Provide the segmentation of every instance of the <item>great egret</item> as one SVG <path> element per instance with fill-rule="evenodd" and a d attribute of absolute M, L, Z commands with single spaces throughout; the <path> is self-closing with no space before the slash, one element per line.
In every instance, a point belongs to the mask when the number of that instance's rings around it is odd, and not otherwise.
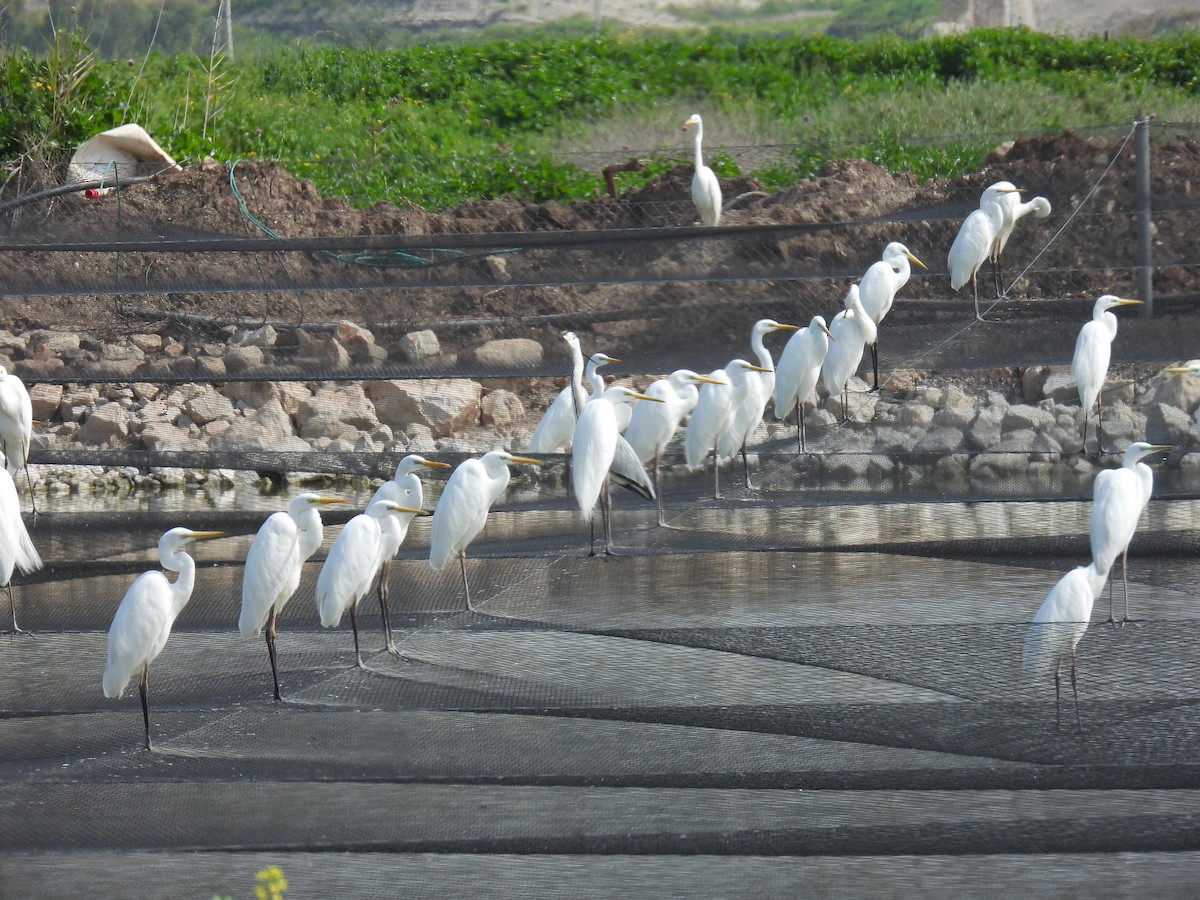
<path fill-rule="evenodd" d="M 572 461 L 571 470 L 572 492 L 581 511 L 590 523 L 597 501 L 601 504 L 606 556 L 611 554 L 611 522 L 608 492 L 608 479 L 615 455 L 619 433 L 616 406 L 642 400 L 657 404 L 663 402 L 658 398 L 639 393 L 627 387 L 615 386 L 607 389 L 601 397 L 592 399 L 585 407 L 579 416 L 572 445 Z"/>
<path fill-rule="evenodd" d="M 103 694 L 110 699 L 120 697 L 133 674 L 140 672 L 139 688 L 145 728 L 145 749 L 152 750 L 148 709 L 148 667 L 165 646 L 176 618 L 190 599 L 195 582 L 195 562 L 182 548 L 192 541 L 222 537 L 224 532 L 198 531 L 177 527 L 165 532 L 158 544 L 158 559 L 164 570 L 179 573 L 173 584 L 161 571 L 151 570 L 140 575 L 128 589 L 117 609 L 108 633 L 106 664 L 102 681 Z"/>
<path fill-rule="evenodd" d="M 504 492 L 510 480 L 509 464 L 541 465 L 540 460 L 514 455 L 505 450 L 497 449 L 475 458 L 465 460 L 456 467 L 448 480 L 436 506 L 431 525 L 429 563 L 434 570 L 442 570 L 455 557 L 459 559 L 468 610 L 474 611 L 467 578 L 465 549 L 485 526 L 490 507 Z"/>
<path fill-rule="evenodd" d="M 740 451 L 743 461 L 743 468 L 747 489 L 753 489 L 748 469 L 747 448 L 751 435 L 762 420 L 767 403 L 773 396 L 776 377 L 774 359 L 763 342 L 766 335 L 779 330 L 794 331 L 799 330 L 797 325 L 780 323 L 770 318 L 758 320 L 751 329 L 751 347 L 762 370 L 757 379 L 748 379 L 746 397 L 733 407 L 728 426 L 720 439 L 720 455 L 733 457 Z"/>
<path fill-rule="evenodd" d="M 1000 199 L 1003 216 L 1001 227 L 994 240 L 990 257 L 992 265 L 997 298 L 1003 295 L 1003 281 L 1000 264 L 1000 257 L 1018 221 L 1028 215 L 1032 215 L 1036 218 L 1045 218 L 1051 214 L 1052 208 L 1047 198 L 1038 195 L 1025 203 L 1020 199 L 1019 190 L 1009 182 L 999 182 L 996 186 L 1011 188 L 1012 192 L 1001 193 Z"/>
<path fill-rule="evenodd" d="M 343 614 L 349 610 L 354 638 L 356 665 L 362 668 L 356 619 L 357 602 L 368 593 L 384 559 L 385 545 L 383 534 L 383 520 L 395 516 L 429 516 L 428 512 L 384 499 L 372 501 L 365 512 L 352 518 L 337 535 L 319 574 L 316 589 L 316 597 L 322 627 L 338 627 Z"/>
<path fill-rule="evenodd" d="M 578 414 L 590 398 L 584 386 L 585 377 L 591 385 L 593 398 L 604 391 L 603 380 L 598 371 L 598 367 L 621 360 L 599 352 L 592 354 L 585 363 L 578 337 L 574 332 L 565 332 L 563 337 L 571 348 L 573 362 L 571 384 L 562 389 L 548 408 L 530 438 L 529 449 L 533 452 L 549 453 L 562 452 L 570 443 Z"/>
<path fill-rule="evenodd" d="M 694 141 L 694 173 L 691 186 L 693 202 L 699 214 L 702 226 L 714 226 L 718 224 L 722 209 L 722 194 L 719 181 L 712 169 L 702 163 L 703 122 L 699 113 L 694 113 L 682 124 L 685 131 L 691 124 L 696 126 Z"/>
<path fill-rule="evenodd" d="M 278 511 L 269 515 L 258 531 L 247 554 L 243 575 L 241 612 L 239 618 L 239 631 L 243 637 L 254 637 L 265 627 L 265 637 L 272 671 L 275 700 L 281 700 L 277 667 L 276 626 L 278 616 L 299 586 L 303 565 L 321 545 L 323 538 L 323 526 L 319 510 L 322 505 L 345 502 L 339 497 L 325 497 L 309 492 L 298 494 L 290 503 L 286 511 Z"/>
<path fill-rule="evenodd" d="M 1200 376 L 1200 359 L 1195 359 L 1187 362 L 1181 366 L 1167 368 L 1165 371 L 1178 374 L 1186 374 Z M 1196 426 L 1194 430 L 1195 434 L 1200 438 L 1200 411 L 1197 415 Z"/>
<path fill-rule="evenodd" d="M 1127 552 L 1142 512 L 1148 505 L 1152 493 L 1154 476 L 1152 469 L 1141 460 L 1152 454 L 1177 449 L 1172 445 L 1156 445 L 1141 441 L 1132 444 L 1124 451 L 1120 468 L 1101 471 L 1095 478 L 1090 523 L 1090 542 L 1094 566 L 1100 574 L 1107 577 L 1119 554 L 1122 560 L 1125 606 L 1125 614 L 1119 624 L 1130 622 L 1128 597 Z M 1113 615 L 1112 587 L 1110 583 L 1110 613 L 1106 623 L 1118 624 Z"/>
<path fill-rule="evenodd" d="M 734 359 L 722 369 L 715 370 L 709 374 L 710 381 L 699 388 L 699 397 L 687 424 L 684 441 L 685 461 L 689 469 L 701 468 L 709 451 L 713 452 L 714 468 L 714 499 L 720 499 L 719 476 L 721 437 L 729 427 L 734 409 L 745 401 L 750 391 L 758 388 L 758 376 L 754 373 L 763 373 L 766 369 L 742 359 Z"/>
<path fill-rule="evenodd" d="M 1077 338 L 1071 369 L 1076 380 L 1084 416 L 1081 452 L 1086 452 L 1087 423 L 1092 406 L 1097 404 L 1097 453 L 1102 452 L 1102 391 L 1110 360 L 1112 344 L 1117 334 L 1118 324 L 1116 316 L 1108 310 L 1121 305 L 1139 305 L 1141 300 L 1123 299 L 1107 293 L 1096 300 L 1094 305 L 1092 319 L 1083 325 Z"/>
<path fill-rule="evenodd" d="M 831 343 L 822 365 L 822 378 L 830 399 L 840 395 L 842 400 L 842 420 L 850 419 L 848 387 L 849 378 L 856 372 L 861 361 L 865 347 L 877 338 L 877 326 L 862 306 L 858 284 L 852 284 L 844 300 L 844 309 L 836 315 L 830 325 Z"/>
<path fill-rule="evenodd" d="M 398 463 L 393 478 L 383 483 L 372 496 L 367 506 L 379 500 L 388 500 L 406 507 L 421 509 L 424 504 L 423 485 L 417 473 L 423 468 L 450 468 L 447 463 L 430 460 L 416 454 L 409 454 Z M 377 589 L 386 641 L 386 649 L 394 655 L 400 652 L 393 639 L 390 623 L 388 604 L 391 561 L 405 540 L 408 528 L 414 516 L 406 513 L 399 513 L 380 520 L 382 535 L 381 553 L 382 558 Z"/>
<path fill-rule="evenodd" d="M 696 406 L 699 394 L 698 385 L 716 383 L 710 376 L 701 375 L 687 369 L 680 369 L 670 374 L 667 378 L 654 381 L 644 392 L 647 396 L 659 399 L 662 403 L 641 403 L 633 406 L 630 423 L 624 435 L 643 465 L 653 462 L 653 483 L 657 506 L 657 524 L 665 526 L 660 483 L 660 458 L 684 419 Z"/>
<path fill-rule="evenodd" d="M 981 195 L 979 208 L 974 211 L 964 220 L 948 254 L 948 263 L 952 290 L 957 291 L 970 280 L 974 291 L 976 316 L 979 321 L 985 321 L 980 311 L 976 276 L 979 269 L 990 256 L 1004 223 L 1003 196 L 1010 193 L 1018 193 L 1018 189 L 1005 182 L 1000 182 L 987 187 Z"/>
<path fill-rule="evenodd" d="M 860 297 L 863 307 L 878 327 L 892 307 L 896 293 L 908 282 L 911 275 L 911 263 L 927 268 L 903 243 L 891 242 L 885 247 L 881 259 L 869 266 L 859 283 Z M 874 377 L 873 390 L 879 388 L 878 367 L 877 339 L 871 343 L 872 362 Z"/>
<path fill-rule="evenodd" d="M 25 575 L 42 568 L 43 563 L 29 535 L 21 514 L 19 499 L 12 475 L 0 459 L 0 577 L 8 593 L 12 618 L 12 628 L 10 633 L 29 633 L 18 626 L 15 610 L 15 601 L 12 594 L 11 579 L 15 568 Z"/>
<path fill-rule="evenodd" d="M 1105 576 L 1098 572 L 1094 564 L 1073 568 L 1058 581 L 1047 596 L 1035 615 L 1026 636 L 1023 660 L 1023 670 L 1026 677 L 1043 677 L 1053 661 L 1056 693 L 1056 720 L 1061 728 L 1061 668 L 1064 658 L 1070 658 L 1070 674 L 1078 726 L 1082 729 L 1078 703 L 1076 659 L 1076 647 L 1088 628 L 1094 602 L 1103 588 Z"/>
<path fill-rule="evenodd" d="M 14 478 L 24 468 L 32 500 L 33 491 L 28 469 L 28 458 L 32 440 L 32 404 L 28 391 L 20 378 L 0 366 L 0 448 L 5 453 L 7 470 Z"/>
<path fill-rule="evenodd" d="M 823 317 L 818 315 L 813 317 L 808 326 L 800 329 L 793 334 L 782 351 L 775 375 L 774 409 L 776 417 L 782 421 L 794 409 L 797 414 L 798 449 L 804 453 L 804 405 L 815 389 L 820 377 L 832 335 Z"/>

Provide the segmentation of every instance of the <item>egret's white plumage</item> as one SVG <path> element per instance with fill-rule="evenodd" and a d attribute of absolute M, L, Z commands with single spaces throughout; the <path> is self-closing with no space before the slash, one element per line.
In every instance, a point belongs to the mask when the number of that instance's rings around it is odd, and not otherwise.
<path fill-rule="evenodd" d="M 570 444 L 578 414 L 590 400 L 601 395 L 605 389 L 603 377 L 598 370 L 601 366 L 622 361 L 603 352 L 592 353 L 585 362 L 579 340 L 574 332 L 565 332 L 563 337 L 571 348 L 572 358 L 572 370 L 571 383 L 562 389 L 543 415 L 530 439 L 529 448 L 532 452 L 552 453 L 561 452 Z M 591 390 L 590 396 L 585 385 L 585 379 Z"/>
<path fill-rule="evenodd" d="M 399 653 L 390 628 L 390 616 L 388 607 L 390 564 L 406 538 L 409 526 L 415 515 L 407 513 L 399 513 L 379 519 L 381 531 L 380 563 L 377 591 L 379 600 L 387 650 L 395 655 Z M 418 474 L 423 468 L 450 468 L 447 463 L 429 460 L 417 454 L 408 454 L 397 465 L 392 479 L 385 481 L 373 494 L 367 506 L 379 500 L 388 500 L 405 507 L 420 509 L 424 506 L 423 484 Z"/>
<path fill-rule="evenodd" d="M 371 502 L 365 512 L 352 518 L 337 535 L 319 574 L 316 589 L 316 599 L 322 627 L 338 627 L 344 613 L 349 611 L 354 635 L 356 666 L 362 667 L 356 620 L 357 603 L 368 592 L 384 559 L 385 543 L 383 533 L 383 520 L 399 515 L 418 516 L 429 513 L 384 499 Z"/>
<path fill-rule="evenodd" d="M 1076 671 L 1076 647 L 1088 628 L 1094 602 L 1103 588 L 1105 578 L 1093 564 L 1072 569 L 1055 584 L 1034 616 L 1026 635 L 1023 658 L 1023 670 L 1026 677 L 1043 677 L 1053 665 L 1056 691 L 1056 710 L 1060 710 L 1061 666 L 1064 659 L 1069 657 L 1071 682 L 1075 698 L 1077 721 L 1079 717 Z"/>
<path fill-rule="evenodd" d="M 877 326 L 862 306 L 858 284 L 852 284 L 844 300 L 844 309 L 836 315 L 830 325 L 831 342 L 822 365 L 822 379 L 830 398 L 841 396 L 843 418 L 849 418 L 849 411 L 847 385 L 850 377 L 856 372 L 861 361 L 865 347 L 877 338 Z"/>
<path fill-rule="evenodd" d="M 103 694 L 109 698 L 120 698 L 132 675 L 140 673 L 140 692 L 145 728 L 145 748 L 151 749 L 147 696 L 148 684 L 148 667 L 165 646 L 175 620 L 191 597 L 195 579 L 195 562 L 182 548 L 192 541 L 224 536 L 222 532 L 198 531 L 177 527 L 166 532 L 158 543 L 158 558 L 163 569 L 179 574 L 173 583 L 161 571 L 152 570 L 141 574 L 128 589 L 118 607 L 108 632 L 106 664 L 102 680 Z"/>
<path fill-rule="evenodd" d="M 1195 359 L 1187 362 L 1180 366 L 1170 367 L 1164 371 L 1176 374 L 1182 374 L 1200 376 L 1200 359 Z M 1200 410 L 1198 410 L 1194 429 L 1193 430 L 1197 437 L 1200 437 Z"/>
<path fill-rule="evenodd" d="M 703 226 L 714 226 L 718 224 L 722 209 L 722 193 L 719 181 L 712 169 L 703 164 L 702 155 L 703 125 L 701 117 L 698 113 L 694 113 L 685 122 L 683 126 L 685 131 L 691 124 L 696 126 L 694 141 L 694 173 L 691 186 L 692 198 Z"/>
<path fill-rule="evenodd" d="M 504 492 L 510 480 L 509 465 L 515 463 L 539 465 L 541 461 L 520 456 L 499 449 L 488 452 L 481 457 L 465 460 L 456 467 L 448 480 L 436 506 L 431 524 L 429 561 L 432 568 L 439 571 L 457 557 L 460 563 L 468 608 L 473 610 L 466 573 L 465 549 L 485 526 L 490 507 Z"/>
<path fill-rule="evenodd" d="M 1082 444 L 1085 451 L 1088 418 L 1091 410 L 1099 400 L 1097 435 L 1097 453 L 1102 449 L 1102 392 L 1111 356 L 1111 349 L 1118 330 L 1117 318 L 1110 310 L 1115 307 L 1125 305 L 1138 305 L 1142 301 L 1120 298 L 1106 293 L 1094 303 L 1092 319 L 1084 324 L 1078 335 L 1072 362 L 1072 373 L 1075 378 L 1084 414 Z"/>
<path fill-rule="evenodd" d="M 952 289 L 957 291 L 970 280 L 973 287 L 977 320 L 983 321 L 978 298 L 977 272 L 990 255 L 1004 224 L 1004 211 L 1001 198 L 1006 194 L 1014 193 L 1018 190 L 1004 181 L 987 187 L 981 195 L 979 207 L 964 220 L 948 254 L 948 264 Z"/>
<path fill-rule="evenodd" d="M 1125 597 L 1125 614 L 1121 623 L 1129 621 L 1128 608 L 1127 553 L 1141 514 L 1148 504 L 1153 490 L 1153 470 L 1141 460 L 1150 455 L 1175 449 L 1172 445 L 1156 445 L 1141 441 L 1132 444 L 1124 451 L 1120 468 L 1101 471 L 1094 480 L 1093 503 L 1090 518 L 1090 542 L 1094 566 L 1101 575 L 1107 577 L 1118 556 L 1122 557 Z M 1110 613 L 1108 621 L 1113 623 L 1112 595 L 1110 591 Z"/>
<path fill-rule="evenodd" d="M 1000 257 L 1018 221 L 1031 214 L 1034 218 L 1045 218 L 1051 214 L 1052 208 L 1049 200 L 1042 196 L 1036 196 L 1028 201 L 1022 201 L 1018 189 L 1009 182 L 1001 182 L 996 185 L 1012 190 L 999 195 L 1003 216 L 1001 226 L 994 241 L 991 258 L 998 268 Z"/>
<path fill-rule="evenodd" d="M 15 477 L 27 464 L 32 437 L 32 404 L 28 391 L 20 378 L 0 366 L 0 449 L 4 451 L 8 472 Z"/>
<path fill-rule="evenodd" d="M 708 375 L 711 381 L 700 388 L 698 399 L 687 424 L 684 441 L 685 461 L 690 470 L 702 466 L 707 455 L 711 451 L 714 457 L 714 498 L 720 498 L 719 481 L 719 467 L 722 460 L 720 442 L 731 423 L 734 408 L 745 401 L 750 391 L 758 387 L 758 375 L 764 368 L 742 359 L 734 359 L 722 369 L 715 370 Z"/>
<path fill-rule="evenodd" d="M 14 569 L 26 575 L 41 568 L 43 563 L 31 539 L 21 514 L 19 498 L 13 477 L 0 458 L 0 578 L 9 595 L 12 618 L 12 633 L 23 633 L 17 622 L 11 584 Z"/>
<path fill-rule="evenodd" d="M 896 293 L 906 285 L 911 276 L 911 263 L 927 268 L 903 243 L 891 242 L 885 248 L 880 260 L 869 266 L 859 283 L 860 299 L 864 309 L 878 327 L 892 307 Z M 874 387 L 879 388 L 877 339 L 871 343 L 874 378 Z"/>
<path fill-rule="evenodd" d="M 823 317 L 818 314 L 810 321 L 809 325 L 796 331 L 791 337 L 782 351 L 775 375 L 774 410 L 777 418 L 783 421 L 794 409 L 797 413 L 797 431 L 800 450 L 804 450 L 804 405 L 812 394 L 820 378 L 823 364 L 830 345 L 831 334 Z"/>
<path fill-rule="evenodd" d="M 273 677 L 275 699 L 280 699 L 276 651 L 276 623 L 279 615 L 300 584 L 303 565 L 321 545 L 323 538 L 323 525 L 319 510 L 322 505 L 344 502 L 341 497 L 325 497 L 309 492 L 298 494 L 290 503 L 287 510 L 272 513 L 258 530 L 247 554 L 242 583 L 242 602 L 238 626 L 242 637 L 254 637 L 266 626 L 266 639 Z"/>
<path fill-rule="evenodd" d="M 657 403 L 638 403 L 633 406 L 631 420 L 624 436 L 642 464 L 653 464 L 653 484 L 657 503 L 658 525 L 664 524 L 659 475 L 660 459 L 684 419 L 696 406 L 699 394 L 698 385 L 714 382 L 712 378 L 687 369 L 673 371 L 667 378 L 655 380 L 643 393 L 663 402 Z"/>

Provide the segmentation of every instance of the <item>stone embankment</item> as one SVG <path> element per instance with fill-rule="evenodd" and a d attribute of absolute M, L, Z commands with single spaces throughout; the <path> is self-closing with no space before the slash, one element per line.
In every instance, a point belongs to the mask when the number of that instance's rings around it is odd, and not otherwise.
<path fill-rule="evenodd" d="M 270 325 L 255 329 L 227 329 L 228 339 L 188 345 L 153 333 L 100 342 L 64 332 L 0 333 L 0 361 L 29 384 L 39 446 L 58 448 L 379 453 L 479 452 L 499 446 L 521 449 L 561 382 L 534 378 L 515 390 L 468 379 L 416 379 L 318 382 L 225 380 L 277 361 L 277 348 L 285 340 Z M 1083 417 L 1072 375 L 1061 367 L 1036 366 L 1008 374 L 1002 389 L 971 389 L 980 379 L 913 372 L 895 373 L 883 391 L 870 394 L 864 382 L 852 378 L 848 422 L 843 423 L 839 400 L 824 398 L 807 406 L 806 428 L 810 450 L 825 455 L 825 476 L 885 484 L 907 455 L 932 461 L 935 475 L 989 482 L 1015 477 L 1031 465 L 1066 465 L 1083 478 L 1096 464 L 1079 454 Z M 1105 447 L 1118 448 L 1138 439 L 1196 447 L 1193 418 L 1200 401 L 1200 378 L 1149 369 L 1129 381 L 1114 375 L 1104 396 Z M 300 330 L 286 338 L 289 361 L 335 371 L 356 362 L 380 361 L 389 355 L 367 330 L 346 321 L 331 335 L 315 338 Z M 98 468 L 35 466 L 36 483 L 51 493 L 118 481 L 175 483 L 207 477 L 203 473 L 107 471 Z M 532 340 L 497 340 L 474 350 L 481 364 L 507 366 L 541 363 L 542 347 Z M 409 362 L 444 356 L 433 332 L 416 332 L 401 338 L 395 351 Z M 111 384 L 57 384 L 37 379 L 98 365 L 129 380 Z M 779 423 L 770 418 L 755 434 L 755 444 L 786 454 L 795 426 Z M 196 379 L 183 384 L 157 382 L 155 376 L 181 376 Z M 648 377 L 625 381 L 645 388 Z"/>

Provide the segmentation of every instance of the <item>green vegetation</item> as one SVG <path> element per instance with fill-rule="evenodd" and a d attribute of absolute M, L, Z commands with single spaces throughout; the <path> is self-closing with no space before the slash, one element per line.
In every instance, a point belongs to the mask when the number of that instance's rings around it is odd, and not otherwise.
<path fill-rule="evenodd" d="M 767 38 L 713 34 L 700 38 L 619 36 L 569 40 L 539 37 L 474 44 L 438 44 L 392 51 L 297 46 L 236 64 L 202 53 L 118 63 L 97 59 L 76 33 L 59 31 L 43 55 L 15 49 L 0 59 L 0 159 L 50 158 L 96 132 L 128 120 L 142 123 L 176 158 L 269 159 L 358 204 L 406 199 L 432 208 L 503 195 L 534 201 L 594 196 L 602 190 L 601 167 L 637 154 L 650 159 L 646 172 L 620 176 L 624 187 L 689 157 L 690 144 L 678 127 L 692 110 L 705 115 L 707 152 L 725 174 L 736 174 L 737 147 L 775 145 L 779 152 L 750 173 L 772 188 L 809 176 L 828 158 L 855 156 L 922 176 L 952 176 L 974 168 L 987 150 L 1009 136 L 1075 127 L 1125 125 L 1144 111 L 1174 122 L 1200 122 L 1200 34 L 1149 40 L 1071 40 L 1017 29 L 916 40 L 891 38 L 851 41 L 820 35 Z"/>

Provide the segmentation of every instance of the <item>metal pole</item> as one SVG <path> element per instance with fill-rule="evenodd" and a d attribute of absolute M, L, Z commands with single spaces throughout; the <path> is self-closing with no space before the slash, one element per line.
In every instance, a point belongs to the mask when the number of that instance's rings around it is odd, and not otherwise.
<path fill-rule="evenodd" d="M 1150 171 L 1150 147 L 1149 132 L 1150 116 L 1144 115 L 1135 120 L 1135 203 L 1137 215 L 1137 275 L 1138 297 L 1143 303 L 1139 314 L 1143 317 L 1150 317 L 1153 313 L 1153 264 Z"/>

